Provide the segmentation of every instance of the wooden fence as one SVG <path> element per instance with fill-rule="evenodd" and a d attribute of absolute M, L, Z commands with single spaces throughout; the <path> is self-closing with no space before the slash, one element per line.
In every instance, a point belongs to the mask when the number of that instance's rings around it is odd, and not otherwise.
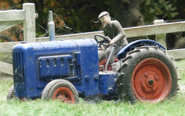
<path fill-rule="evenodd" d="M 5 30 L 13 26 L 19 25 L 19 24 L 23 23 L 24 35 L 24 41 L 31 42 L 35 42 L 36 39 L 35 38 L 35 5 L 32 3 L 27 3 L 23 4 L 23 9 L 21 10 L 8 10 L 0 11 L 0 32 Z M 10 52 L 12 51 L 12 47 L 16 44 L 21 43 L 19 42 L 8 42 L 4 43 L 0 43 L 0 53 L 5 53 Z M 4 62 L 0 61 L 0 72 L 2 72 L 13 75 L 12 65 Z"/>
<path fill-rule="evenodd" d="M 0 31 L 1 31 L 10 27 L 22 23 L 20 22 L 24 22 L 24 41 L 29 42 L 36 42 L 34 41 L 40 42 L 45 41 L 49 41 L 49 37 L 47 37 L 35 38 L 35 8 L 34 4 L 30 3 L 27 3 L 23 4 L 23 10 L 16 10 L 0 11 Z M 166 40 L 165 33 L 184 32 L 185 30 L 185 21 L 169 23 L 164 23 L 164 21 L 162 20 L 156 20 L 153 25 L 149 25 L 133 27 L 125 28 L 124 29 L 125 32 L 128 40 L 133 37 L 138 37 L 150 35 L 156 35 L 156 40 L 165 46 L 166 46 Z M 56 40 L 59 40 L 64 39 L 62 40 L 71 39 L 72 39 L 93 38 L 95 34 L 103 34 L 103 32 L 101 31 L 96 31 L 92 32 L 88 32 L 84 33 L 72 34 L 56 36 L 55 37 Z M 21 42 L 8 42 L 4 43 L 0 43 L 0 53 L 5 53 L 10 52 L 12 51 L 12 47 Z M 167 52 L 176 59 L 181 59 L 185 58 L 185 49 L 177 49 L 175 50 L 168 50 Z M 0 61 L 0 72 L 3 72 L 12 75 L 12 65 L 7 63 L 3 62 Z"/>
<path fill-rule="evenodd" d="M 153 25 L 149 25 L 133 27 L 125 28 L 124 29 L 125 32 L 128 40 L 133 37 L 140 37 L 150 35 L 156 35 L 156 41 L 157 41 L 163 45 L 166 46 L 166 33 L 184 32 L 185 30 L 185 21 L 178 22 L 166 23 L 165 24 L 163 20 L 156 20 Z M 103 32 L 101 31 L 95 31 L 93 32 L 88 32 L 84 33 L 72 34 L 56 36 L 55 38 L 56 40 L 60 40 L 62 39 L 64 40 L 69 39 L 73 39 L 90 38 L 94 38 L 94 35 L 97 34 L 103 34 Z M 176 49 L 174 50 L 168 50 L 167 52 L 175 59 L 184 59 L 185 57 L 185 49 Z M 38 42 L 44 41 L 48 41 L 49 39 L 49 37 L 43 37 L 41 38 L 36 38 L 36 41 L 40 41 Z"/>

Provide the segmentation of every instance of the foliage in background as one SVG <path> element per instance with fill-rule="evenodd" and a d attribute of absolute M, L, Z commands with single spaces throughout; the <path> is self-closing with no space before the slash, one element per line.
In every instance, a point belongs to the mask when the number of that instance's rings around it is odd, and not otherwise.
<path fill-rule="evenodd" d="M 166 20 L 173 19 L 176 15 L 177 17 L 178 13 L 176 9 L 177 9 L 177 6 L 176 6 L 169 1 L 163 0 L 141 0 L 141 7 L 142 5 L 141 10 L 140 8 L 142 14 L 143 14 L 145 22 L 148 23 L 149 23 L 155 20 L 156 19 L 162 19 Z"/>
<path fill-rule="evenodd" d="M 95 23 L 100 12 L 107 10 L 113 18 L 119 20 L 123 27 L 127 27 L 147 24 L 152 22 L 156 19 L 160 19 L 171 20 L 177 18 L 181 18 L 181 19 L 185 18 L 185 6 L 183 0 L 115 0 L 103 1 L 95 0 L 91 1 L 87 0 L 0 0 L 0 9 L 4 10 L 9 9 L 21 9 L 23 3 L 30 2 L 35 3 L 35 7 L 36 7 L 35 11 L 40 15 L 36 20 L 36 28 L 37 36 L 48 36 L 47 31 L 48 30 L 47 25 L 47 19 L 49 10 L 52 10 L 54 14 L 54 20 L 56 24 L 56 34 L 68 34 L 82 32 L 96 31 L 100 29 L 100 24 Z"/>
<path fill-rule="evenodd" d="M 185 7 L 184 0 L 170 0 L 174 7 L 175 6 L 176 6 L 176 10 L 178 13 L 178 15 L 176 15 L 175 19 L 181 19 L 182 20 L 183 19 L 184 21 L 185 17 Z"/>

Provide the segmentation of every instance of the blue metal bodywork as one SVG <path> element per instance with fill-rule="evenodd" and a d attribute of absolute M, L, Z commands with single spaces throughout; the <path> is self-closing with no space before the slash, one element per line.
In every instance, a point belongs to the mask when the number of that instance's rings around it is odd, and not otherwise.
<path fill-rule="evenodd" d="M 97 42 L 93 39 L 83 39 L 79 40 L 54 41 L 46 42 L 42 42 L 19 44 L 14 47 L 12 52 L 13 60 L 13 72 L 15 96 L 20 97 L 24 97 L 33 99 L 41 96 L 41 94 L 45 86 L 51 81 L 55 79 L 64 79 L 70 81 L 74 85 L 78 92 L 83 94 L 84 97 L 95 95 L 111 95 L 116 94 L 116 85 L 113 79 L 117 78 L 116 72 L 111 71 L 106 73 L 102 72 L 99 72 L 98 49 Z M 161 45 L 155 41 L 147 40 L 140 40 L 129 44 L 121 50 L 117 56 L 120 59 L 125 57 L 126 53 L 132 50 L 136 47 L 140 46 L 147 45 L 157 46 L 163 49 L 166 49 Z"/>
<path fill-rule="evenodd" d="M 112 72 L 113 71 L 109 71 L 106 73 L 100 72 L 99 75 L 99 91 L 101 95 L 111 95 L 116 94 L 116 90 L 117 86 L 115 83 L 114 79 L 117 78 L 117 74 Z"/>
<path fill-rule="evenodd" d="M 91 39 L 86 39 L 82 40 L 78 40 L 56 41 L 45 42 L 39 43 L 40 42 L 34 43 L 21 44 L 14 46 L 13 51 L 13 65 L 14 83 L 15 95 L 19 97 L 28 97 L 30 98 L 39 97 L 44 88 L 49 81 L 56 79 L 65 79 L 70 81 L 76 88 L 80 92 L 84 93 L 85 96 L 99 94 L 99 88 L 98 83 L 99 85 L 98 77 L 99 79 L 98 56 L 98 50 L 97 45 L 95 41 Z"/>

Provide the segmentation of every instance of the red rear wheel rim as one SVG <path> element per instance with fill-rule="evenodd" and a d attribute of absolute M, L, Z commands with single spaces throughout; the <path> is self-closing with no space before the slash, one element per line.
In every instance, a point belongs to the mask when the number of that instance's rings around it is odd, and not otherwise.
<path fill-rule="evenodd" d="M 67 103 L 74 104 L 75 102 L 74 96 L 71 90 L 66 87 L 58 87 L 60 88 L 56 89 L 53 95 L 52 100 L 56 100 L 56 99 L 63 102 Z"/>
<path fill-rule="evenodd" d="M 144 101 L 157 102 L 162 101 L 167 97 L 170 92 L 172 84 L 171 75 L 171 74 L 167 66 L 160 60 L 153 58 L 149 58 L 140 62 L 135 68 L 132 75 L 132 89 L 136 97 L 139 101 Z"/>

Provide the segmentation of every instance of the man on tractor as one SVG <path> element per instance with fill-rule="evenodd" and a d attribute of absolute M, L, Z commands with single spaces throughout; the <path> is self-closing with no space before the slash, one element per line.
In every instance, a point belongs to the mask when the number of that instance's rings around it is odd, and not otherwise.
<path fill-rule="evenodd" d="M 108 12 L 106 11 L 104 11 L 100 13 L 98 17 L 99 20 L 102 24 L 103 30 L 105 37 L 108 41 L 107 45 L 103 44 L 100 46 L 100 50 L 98 51 L 99 57 L 99 61 L 100 63 L 103 59 L 107 59 L 108 61 L 108 58 L 111 52 L 112 57 L 111 55 L 111 57 L 109 63 L 110 64 L 114 63 L 117 53 L 126 45 L 128 44 L 125 33 L 122 27 L 118 21 L 116 20 L 111 20 L 111 18 Z"/>

